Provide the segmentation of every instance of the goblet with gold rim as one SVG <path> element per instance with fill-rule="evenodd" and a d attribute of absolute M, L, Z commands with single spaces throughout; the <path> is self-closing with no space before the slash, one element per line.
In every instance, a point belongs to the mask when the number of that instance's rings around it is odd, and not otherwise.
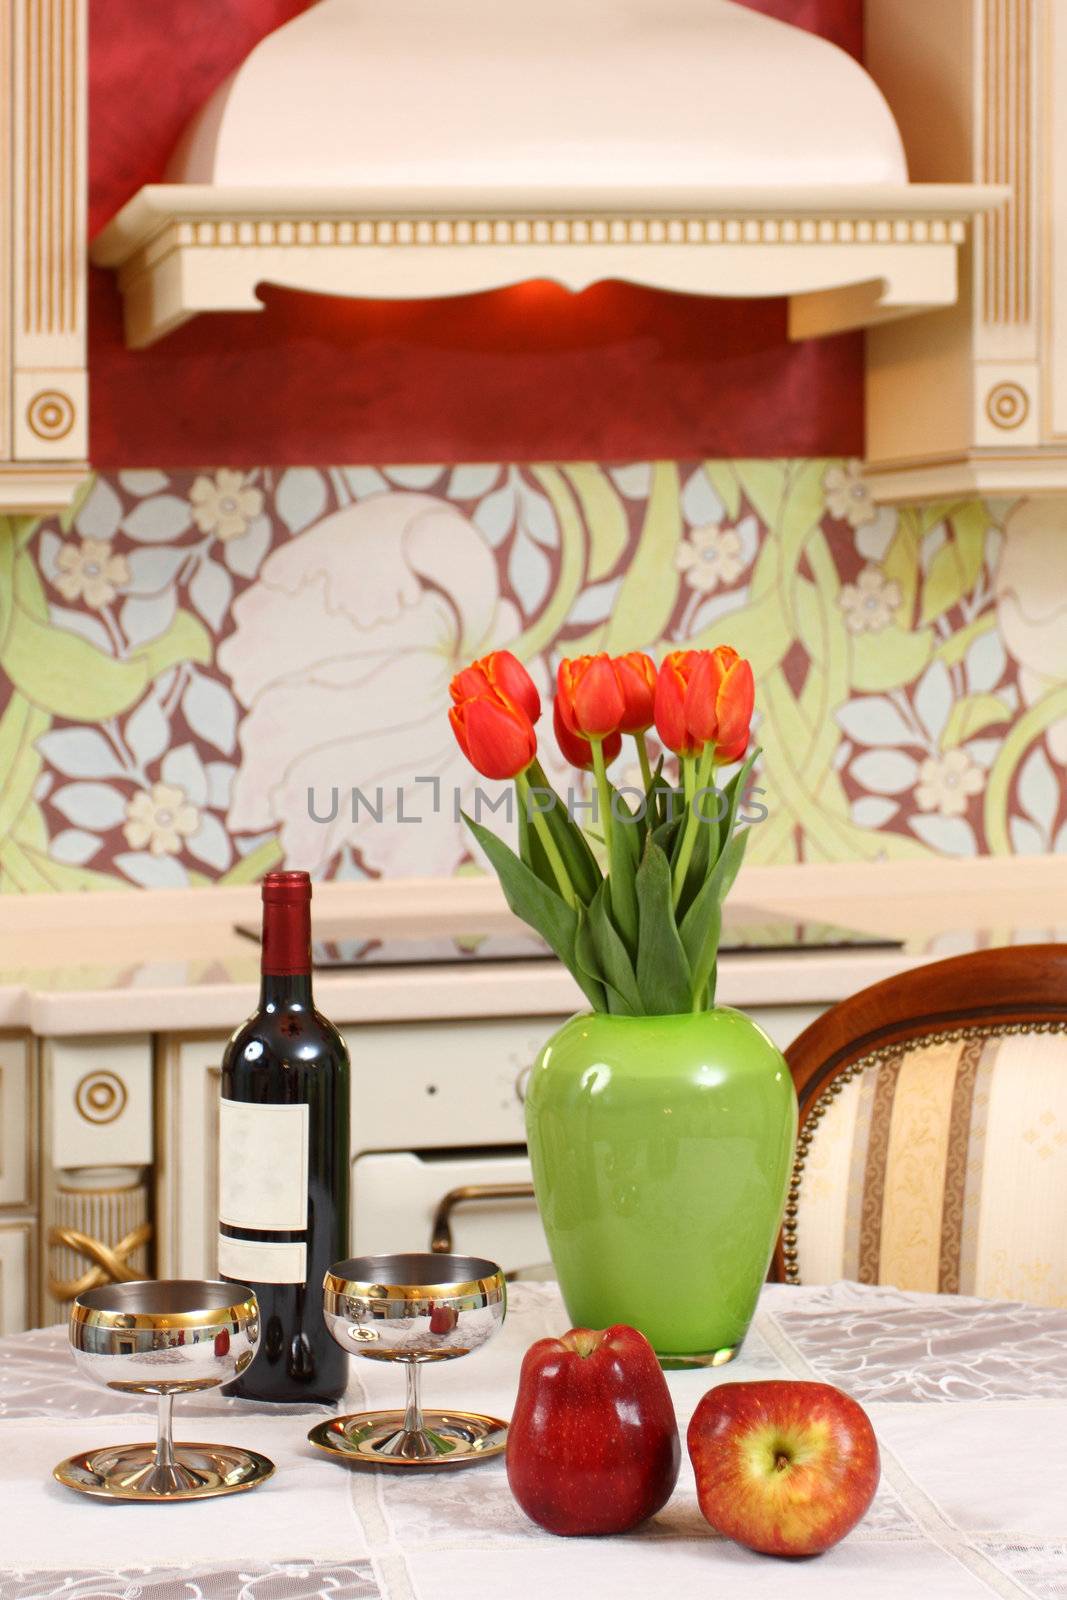
<path fill-rule="evenodd" d="M 334 1264 L 324 1279 L 324 1314 L 329 1331 L 342 1348 L 365 1359 L 403 1364 L 406 1375 L 406 1404 L 403 1410 L 360 1413 L 319 1423 L 307 1436 L 315 1446 L 352 1464 L 415 1467 L 468 1465 L 499 1454 L 506 1446 L 507 1424 L 499 1418 L 466 1411 L 422 1409 L 419 1376 L 423 1365 L 459 1358 L 482 1348 L 497 1333 L 506 1313 L 507 1294 L 503 1271 L 494 1263 L 483 1258 L 430 1253 L 365 1256 Z"/>
<path fill-rule="evenodd" d="M 241 1447 L 198 1443 L 174 1445 L 172 1427 L 174 1396 L 215 1388 L 239 1376 L 252 1360 L 260 1334 L 258 1302 L 251 1288 L 223 1281 L 161 1280 L 113 1284 L 87 1291 L 74 1300 L 69 1321 L 69 1339 L 76 1367 L 90 1381 L 118 1393 L 152 1395 L 158 1398 L 158 1429 L 156 1442 L 109 1446 L 75 1455 L 54 1468 L 55 1479 L 69 1487 L 99 1498 L 153 1502 L 205 1498 L 251 1489 L 271 1476 L 275 1466 L 265 1457 Z"/>

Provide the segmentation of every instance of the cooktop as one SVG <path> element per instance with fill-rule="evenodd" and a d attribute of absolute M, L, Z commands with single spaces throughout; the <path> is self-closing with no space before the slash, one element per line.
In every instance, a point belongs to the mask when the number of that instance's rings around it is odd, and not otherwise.
<path fill-rule="evenodd" d="M 360 968 L 366 966 L 408 966 L 429 963 L 480 963 L 538 959 L 553 960 L 555 956 L 533 931 L 421 935 L 409 934 L 374 937 L 364 928 L 342 919 L 324 917 L 315 919 L 312 958 L 316 970 Z M 904 941 L 897 937 L 858 930 L 812 918 L 799 919 L 737 904 L 727 908 L 719 952 L 740 955 L 774 952 L 804 952 L 861 949 L 901 949 Z M 235 931 L 258 942 L 260 935 L 259 923 L 237 922 Z"/>

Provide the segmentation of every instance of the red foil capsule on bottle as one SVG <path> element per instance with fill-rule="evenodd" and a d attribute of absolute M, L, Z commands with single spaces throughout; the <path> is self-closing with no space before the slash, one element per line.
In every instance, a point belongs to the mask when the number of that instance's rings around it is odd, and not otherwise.
<path fill-rule="evenodd" d="M 310 907 L 312 888 L 309 874 L 301 871 L 278 871 L 269 873 L 262 880 L 262 898 L 264 909 L 261 971 L 270 975 L 311 974 L 311 932 Z"/>

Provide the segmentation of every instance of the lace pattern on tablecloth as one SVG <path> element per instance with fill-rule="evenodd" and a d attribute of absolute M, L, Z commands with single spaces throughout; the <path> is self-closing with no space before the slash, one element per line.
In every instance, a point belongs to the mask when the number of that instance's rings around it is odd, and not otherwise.
<path fill-rule="evenodd" d="M 773 1286 L 764 1296 L 763 1311 L 771 1314 L 819 1379 L 842 1387 L 862 1403 L 878 1401 L 946 1401 L 1063 1399 L 1067 1394 L 1067 1310 L 952 1296 L 908 1294 L 895 1290 L 843 1283 L 797 1290 Z"/>
<path fill-rule="evenodd" d="M 839 1284 L 822 1287 L 769 1286 L 739 1358 L 723 1370 L 670 1374 L 682 1439 L 693 1408 L 712 1383 L 791 1376 L 836 1383 L 871 1408 L 877 1432 L 934 1402 L 917 1459 L 897 1458 L 885 1439 L 883 1480 L 871 1510 L 848 1540 L 848 1561 L 925 1583 L 932 1598 L 952 1573 L 949 1591 L 988 1594 L 1011 1600 L 1067 1600 L 1067 1513 L 1048 1512 L 1042 1538 L 1023 1538 L 1008 1514 L 969 1532 L 938 1505 L 923 1485 L 938 1457 L 937 1405 L 961 1403 L 952 1420 L 963 1418 L 969 1402 L 996 1402 L 988 1427 L 991 1445 L 1010 1424 L 1017 1449 L 1024 1402 L 1045 1401 L 1058 1412 L 1067 1398 L 1067 1311 Z M 348 1493 L 370 1560 L 222 1564 L 0 1575 L 0 1600 L 457 1600 L 470 1562 L 483 1562 L 499 1592 L 548 1587 L 559 1600 L 572 1600 L 564 1571 L 594 1594 L 621 1559 L 630 1568 L 651 1558 L 669 1587 L 676 1569 L 692 1576 L 697 1561 L 710 1589 L 729 1582 L 731 1567 L 752 1559 L 714 1536 L 699 1513 L 691 1470 L 683 1452 L 682 1475 L 675 1495 L 659 1515 L 621 1541 L 557 1541 L 527 1520 L 511 1496 L 502 1460 L 487 1462 L 475 1472 L 409 1477 L 352 1472 Z M 105 1417 L 154 1408 L 154 1401 L 93 1389 L 74 1372 L 62 1327 L 0 1341 L 0 1416 L 15 1419 Z M 531 1342 L 568 1326 L 555 1285 L 516 1284 L 496 1357 L 487 1353 L 477 1384 L 479 1404 L 507 1416 L 522 1352 Z M 273 1417 L 311 1420 L 322 1408 L 254 1407 L 210 1393 L 183 1398 L 182 1415 L 264 1412 Z M 354 1361 L 348 1409 L 395 1403 L 395 1376 Z M 434 1376 L 443 1400 L 466 1401 L 475 1374 L 445 1370 Z M 810 1581 L 827 1576 L 826 1595 L 834 1593 L 830 1560 Z"/>
<path fill-rule="evenodd" d="M 284 1563 L 242 1563 L 240 1567 L 137 1568 L 109 1571 L 95 1569 L 75 1570 L 65 1575 L 54 1572 L 32 1574 L 0 1573 L 0 1600 L 379 1600 L 379 1590 L 369 1563 L 308 1562 L 297 1560 Z"/>

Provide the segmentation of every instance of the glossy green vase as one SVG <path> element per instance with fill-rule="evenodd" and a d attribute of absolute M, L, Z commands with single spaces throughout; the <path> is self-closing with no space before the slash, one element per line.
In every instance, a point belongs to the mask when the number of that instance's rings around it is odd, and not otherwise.
<path fill-rule="evenodd" d="M 537 1197 L 553 1261 L 572 1324 L 596 1328 L 624 1322 L 643 1330 L 665 1365 L 718 1364 L 735 1354 L 749 1326 L 780 1225 L 792 1163 L 796 1126 L 796 1097 L 785 1059 L 759 1026 L 735 1009 L 719 1008 L 696 1014 L 640 1017 L 582 1014 L 569 1019 L 545 1045 L 531 1072 L 526 1101 L 527 1134 Z"/>

